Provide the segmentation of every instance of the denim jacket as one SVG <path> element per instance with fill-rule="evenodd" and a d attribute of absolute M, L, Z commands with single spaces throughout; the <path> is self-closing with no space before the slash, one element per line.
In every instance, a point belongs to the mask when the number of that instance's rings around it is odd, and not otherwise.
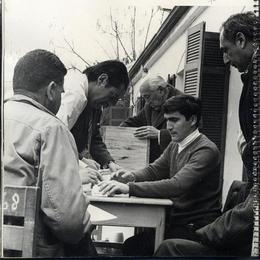
<path fill-rule="evenodd" d="M 16 95 L 4 104 L 4 185 L 32 186 L 36 186 L 38 178 L 40 178 L 41 197 L 40 216 L 37 237 L 37 255 L 44 257 L 52 257 L 63 256 L 63 243 L 75 244 L 84 236 L 90 225 L 90 216 L 87 210 L 88 202 L 83 193 L 78 167 L 78 154 L 74 139 L 67 127 L 53 114 L 39 103 L 28 97 L 21 95 Z"/>

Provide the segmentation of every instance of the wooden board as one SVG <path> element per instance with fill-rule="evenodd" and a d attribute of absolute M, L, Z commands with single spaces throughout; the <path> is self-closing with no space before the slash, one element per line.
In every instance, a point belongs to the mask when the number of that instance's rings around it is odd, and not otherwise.
<path fill-rule="evenodd" d="M 143 168 L 149 164 L 150 141 L 146 139 L 145 140 L 141 140 L 133 136 L 133 134 L 137 128 L 128 127 L 104 126 L 102 126 L 103 140 L 107 147 L 109 152 L 118 164 L 127 170 L 134 171 Z"/>

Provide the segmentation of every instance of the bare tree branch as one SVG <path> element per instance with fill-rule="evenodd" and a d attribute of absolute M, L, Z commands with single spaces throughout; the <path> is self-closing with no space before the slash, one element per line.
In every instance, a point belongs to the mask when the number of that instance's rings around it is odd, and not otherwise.
<path fill-rule="evenodd" d="M 125 48 L 123 43 L 122 42 L 121 38 L 119 34 L 117 22 L 115 20 L 114 24 L 115 22 L 115 28 L 114 33 L 115 31 L 118 40 L 126 55 L 129 59 L 131 62 L 132 60 L 132 59 Z"/>
<path fill-rule="evenodd" d="M 74 65 L 70 65 L 72 66 L 66 69 L 69 70 L 73 69 L 71 70 L 77 70 L 82 73 L 82 71 L 75 66 Z"/>
<path fill-rule="evenodd" d="M 99 46 L 104 52 L 107 56 L 110 60 L 111 58 L 111 57 L 106 50 L 99 42 L 100 41 L 95 40 L 96 42 Z"/>
<path fill-rule="evenodd" d="M 114 46 L 112 42 L 110 40 L 110 43 L 114 52 L 115 56 L 116 58 L 117 56 L 117 54 Z"/>
<path fill-rule="evenodd" d="M 164 11 L 162 11 L 161 22 L 160 20 L 160 25 L 162 25 L 164 16 Z"/>
<path fill-rule="evenodd" d="M 136 7 L 134 7 L 134 12 L 132 22 L 132 42 L 131 40 L 132 46 L 132 52 L 133 60 L 136 60 L 136 56 L 135 43 L 135 25 L 136 11 Z"/>
<path fill-rule="evenodd" d="M 151 23 L 153 16 L 153 11 L 154 11 L 152 8 L 150 18 L 147 29 L 145 38 L 144 45 L 143 49 L 145 49 L 146 44 L 149 31 Z"/>
<path fill-rule="evenodd" d="M 71 45 L 66 39 L 65 37 L 64 40 L 70 48 L 71 52 L 73 53 L 78 57 L 89 66 L 91 66 L 84 58 L 75 51 L 74 46 Z"/>
<path fill-rule="evenodd" d="M 119 55 L 118 42 L 119 42 L 124 51 L 126 56 L 128 57 L 131 62 L 132 60 L 132 59 L 128 53 L 121 39 L 118 28 L 118 22 L 113 20 L 112 12 L 111 11 L 111 7 L 110 10 L 110 17 L 111 27 L 115 34 L 116 39 L 117 43 L 117 49 L 118 57 L 117 57 L 119 60 Z"/>
<path fill-rule="evenodd" d="M 116 57 L 119 61 L 119 47 L 118 43 L 117 32 L 115 36 L 114 36 L 116 40 Z M 115 30 L 113 27 L 113 21 L 111 7 L 110 8 L 110 18 L 111 28 L 114 32 Z"/>

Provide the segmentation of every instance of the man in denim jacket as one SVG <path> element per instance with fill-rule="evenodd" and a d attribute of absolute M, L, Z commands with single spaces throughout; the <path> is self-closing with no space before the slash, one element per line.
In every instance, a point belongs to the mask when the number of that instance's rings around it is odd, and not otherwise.
<path fill-rule="evenodd" d="M 55 257 L 64 256 L 64 244 L 76 244 L 84 237 L 90 226 L 90 216 L 87 211 L 88 203 L 83 193 L 79 174 L 78 157 L 77 149 L 72 135 L 68 129 L 55 115 L 59 109 L 63 87 L 64 77 L 67 71 L 60 59 L 54 54 L 44 50 L 34 50 L 23 56 L 14 67 L 13 84 L 14 96 L 4 104 L 4 185 L 33 186 L 39 185 L 41 189 L 41 197 L 40 214 L 36 245 L 36 255 L 42 257 Z"/>

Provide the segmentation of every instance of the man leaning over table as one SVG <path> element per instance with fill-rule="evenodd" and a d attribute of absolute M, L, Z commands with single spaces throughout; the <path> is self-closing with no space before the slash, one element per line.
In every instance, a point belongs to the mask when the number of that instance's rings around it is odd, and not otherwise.
<path fill-rule="evenodd" d="M 156 198 L 167 198 L 173 200 L 173 205 L 169 213 L 168 220 L 166 220 L 166 227 L 165 238 L 188 238 L 192 240 L 196 240 L 195 230 L 209 223 L 220 215 L 221 205 L 222 177 L 220 174 L 220 156 L 219 151 L 215 144 L 211 141 L 203 134 L 199 132 L 198 127 L 201 116 L 201 103 L 199 99 L 188 95 L 180 95 L 171 98 L 166 101 L 163 107 L 164 111 L 164 115 L 167 120 L 167 128 L 170 132 L 172 137 L 172 141 L 163 153 L 156 161 L 145 168 L 135 172 L 131 172 L 123 170 L 116 172 L 113 177 L 115 180 L 99 183 L 100 191 L 104 194 L 111 196 L 118 193 L 125 193 L 134 196 Z M 128 239 L 124 244 L 124 254 L 129 255 L 153 255 L 153 233 L 152 232 L 144 232 Z"/>
<path fill-rule="evenodd" d="M 80 163 L 80 173 L 83 183 L 90 183 L 95 184 L 103 178 L 98 172 L 99 167 L 108 168 L 112 171 L 118 170 L 120 166 L 116 164 L 107 149 L 100 134 L 100 118 L 104 107 L 115 105 L 120 97 L 122 98 L 129 84 L 129 79 L 126 67 L 122 62 L 115 60 L 108 60 L 87 68 L 83 73 L 76 71 L 69 71 L 69 77 L 65 81 L 65 92 L 62 97 L 60 108 L 57 115 L 70 129 L 75 139 L 79 155 Z M 95 159 L 94 160 L 86 159 L 87 158 Z"/>
<path fill-rule="evenodd" d="M 72 135 L 67 128 L 55 115 L 59 109 L 64 79 L 67 71 L 64 65 L 56 55 L 47 51 L 38 49 L 29 52 L 18 61 L 14 69 L 13 84 L 14 96 L 7 101 L 4 106 L 4 185 L 31 186 L 39 186 L 41 190 L 39 221 L 37 228 L 36 245 L 36 256 L 43 257 L 57 257 L 66 256 L 65 252 L 71 253 L 70 249 L 79 249 L 78 244 L 83 243 L 86 251 L 91 242 L 89 237 L 85 237 L 90 228 L 90 216 L 87 210 L 88 202 L 83 193 L 79 173 L 77 148 Z M 92 254 L 96 252 L 92 246 Z"/>

